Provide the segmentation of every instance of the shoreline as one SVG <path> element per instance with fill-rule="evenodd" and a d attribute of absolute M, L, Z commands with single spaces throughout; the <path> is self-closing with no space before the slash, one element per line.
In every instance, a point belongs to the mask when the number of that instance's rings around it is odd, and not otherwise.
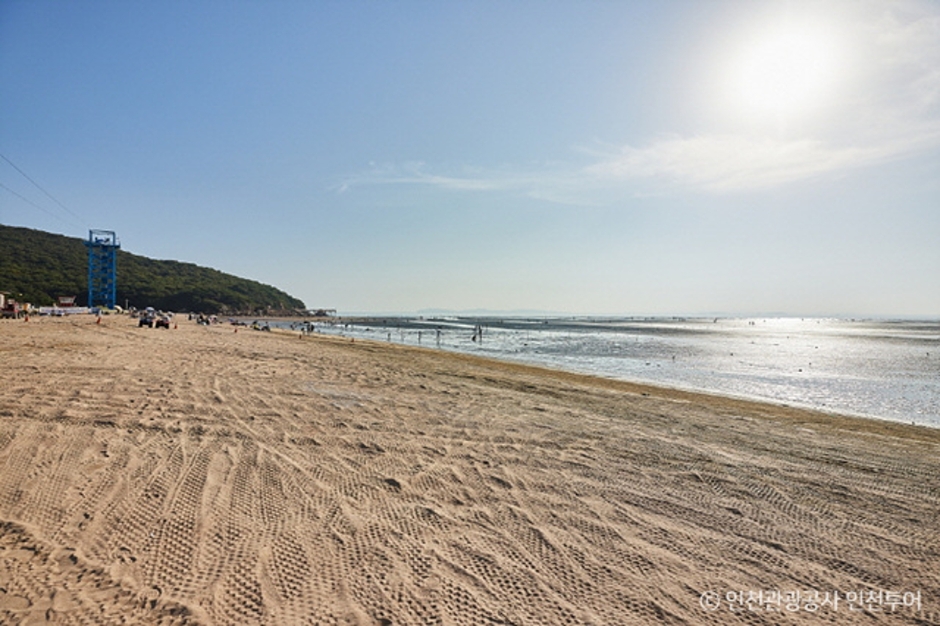
<path fill-rule="evenodd" d="M 881 416 L 873 413 L 854 412 L 836 409 L 831 410 L 797 402 L 785 402 L 780 400 L 752 395 L 731 393 L 701 387 L 663 384 L 636 379 L 620 378 L 548 365 L 539 362 L 535 359 L 516 358 L 509 356 L 480 355 L 454 348 L 434 348 L 392 341 L 390 342 L 375 338 L 354 337 L 359 341 L 371 341 L 377 344 L 430 350 L 436 352 L 474 356 L 500 363 L 518 364 L 546 370 L 564 372 L 596 379 L 615 381 L 637 386 L 729 399 L 808 411 L 842 419 L 849 418 L 875 421 L 940 431 L 940 422 L 936 425 Z M 331 333 L 313 333 L 317 337 L 338 336 Z M 287 323 L 291 321 L 283 318 L 263 318 L 272 321 L 280 321 Z M 297 332 L 284 328 L 272 327 L 272 330 L 281 330 L 285 332 Z M 373 321 L 381 322 L 384 318 L 368 318 Z M 412 329 L 421 327 L 416 324 Z M 358 325 L 362 320 L 355 321 Z"/>
<path fill-rule="evenodd" d="M 297 332 L 253 332 L 180 320 L 178 329 L 137 328 L 128 317 L 43 319 L 0 324 L 0 352 L 18 371 L 0 394 L 0 623 L 62 616 L 94 623 L 235 624 L 456 624 L 503 623 L 636 624 L 664 621 L 710 624 L 779 623 L 781 611 L 794 623 L 940 623 L 940 537 L 934 521 L 940 506 L 940 433 L 934 429 L 639 384 L 434 349 Z M 918 595 L 920 605 L 850 612 L 846 605 L 788 611 L 762 601 L 758 611 L 737 611 L 726 593 L 758 590 L 839 592 L 873 588 Z"/>
<path fill-rule="evenodd" d="M 725 407 L 737 406 L 741 411 L 753 410 L 762 415 L 774 414 L 776 418 L 788 419 L 800 424 L 806 423 L 840 425 L 844 428 L 864 432 L 887 433 L 895 436 L 916 438 L 940 443 L 940 427 L 903 422 L 875 416 L 828 411 L 809 406 L 771 401 L 757 397 L 740 396 L 704 390 L 621 379 L 542 365 L 537 363 L 462 352 L 369 339 L 342 337 L 326 334 L 313 334 L 308 338 L 315 341 L 335 341 L 341 344 L 358 342 L 382 349 L 418 352 L 422 354 L 451 356 L 484 366 L 499 368 L 504 366 L 519 373 L 571 381 L 588 386 L 613 389 L 627 394 L 693 401 Z M 296 336 L 296 331 L 272 328 L 271 333 Z"/>

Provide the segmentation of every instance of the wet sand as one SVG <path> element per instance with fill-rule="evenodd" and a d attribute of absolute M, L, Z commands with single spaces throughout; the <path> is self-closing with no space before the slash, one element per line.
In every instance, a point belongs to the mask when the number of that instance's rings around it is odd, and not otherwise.
<path fill-rule="evenodd" d="M 624 383 L 429 350 L 335 338 L 195 325 L 182 319 L 173 330 L 139 328 L 127 317 L 83 317 L 0 322 L 0 352 L 4 368 L 0 390 L 0 624 L 313 624 L 426 625 L 940 623 L 940 431 Z M 850 602 L 857 591 L 894 592 L 864 604 Z M 838 597 L 837 604 L 813 607 L 812 592 Z M 750 606 L 730 594 L 752 592 Z"/>

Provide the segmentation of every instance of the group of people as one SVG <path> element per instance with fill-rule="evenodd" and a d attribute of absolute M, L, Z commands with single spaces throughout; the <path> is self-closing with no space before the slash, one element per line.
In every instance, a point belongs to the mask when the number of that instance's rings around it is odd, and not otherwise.
<path fill-rule="evenodd" d="M 218 318 L 214 315 L 207 315 L 200 313 L 199 314 L 189 313 L 188 318 L 191 321 L 195 319 L 199 325 L 209 325 L 218 323 Z"/>

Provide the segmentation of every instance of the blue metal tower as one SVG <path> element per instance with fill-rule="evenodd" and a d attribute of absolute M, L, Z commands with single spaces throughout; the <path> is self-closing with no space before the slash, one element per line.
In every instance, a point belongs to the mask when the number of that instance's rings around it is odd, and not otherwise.
<path fill-rule="evenodd" d="M 114 309 L 116 301 L 116 267 L 117 251 L 120 247 L 115 231 L 90 230 L 88 239 L 85 243 L 88 249 L 88 307 L 95 307 L 99 306 Z"/>

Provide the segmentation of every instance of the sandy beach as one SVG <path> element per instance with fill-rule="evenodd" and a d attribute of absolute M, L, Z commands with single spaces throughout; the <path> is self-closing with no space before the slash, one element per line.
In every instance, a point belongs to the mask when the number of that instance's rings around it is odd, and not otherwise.
<path fill-rule="evenodd" d="M 940 431 L 624 383 L 428 350 L 330 337 L 200 326 L 181 318 L 175 330 L 140 328 L 128 317 L 85 317 L 0 321 L 0 352 L 4 368 L 0 390 L 0 624 L 322 624 L 404 626 L 698 624 L 940 624 Z"/>

